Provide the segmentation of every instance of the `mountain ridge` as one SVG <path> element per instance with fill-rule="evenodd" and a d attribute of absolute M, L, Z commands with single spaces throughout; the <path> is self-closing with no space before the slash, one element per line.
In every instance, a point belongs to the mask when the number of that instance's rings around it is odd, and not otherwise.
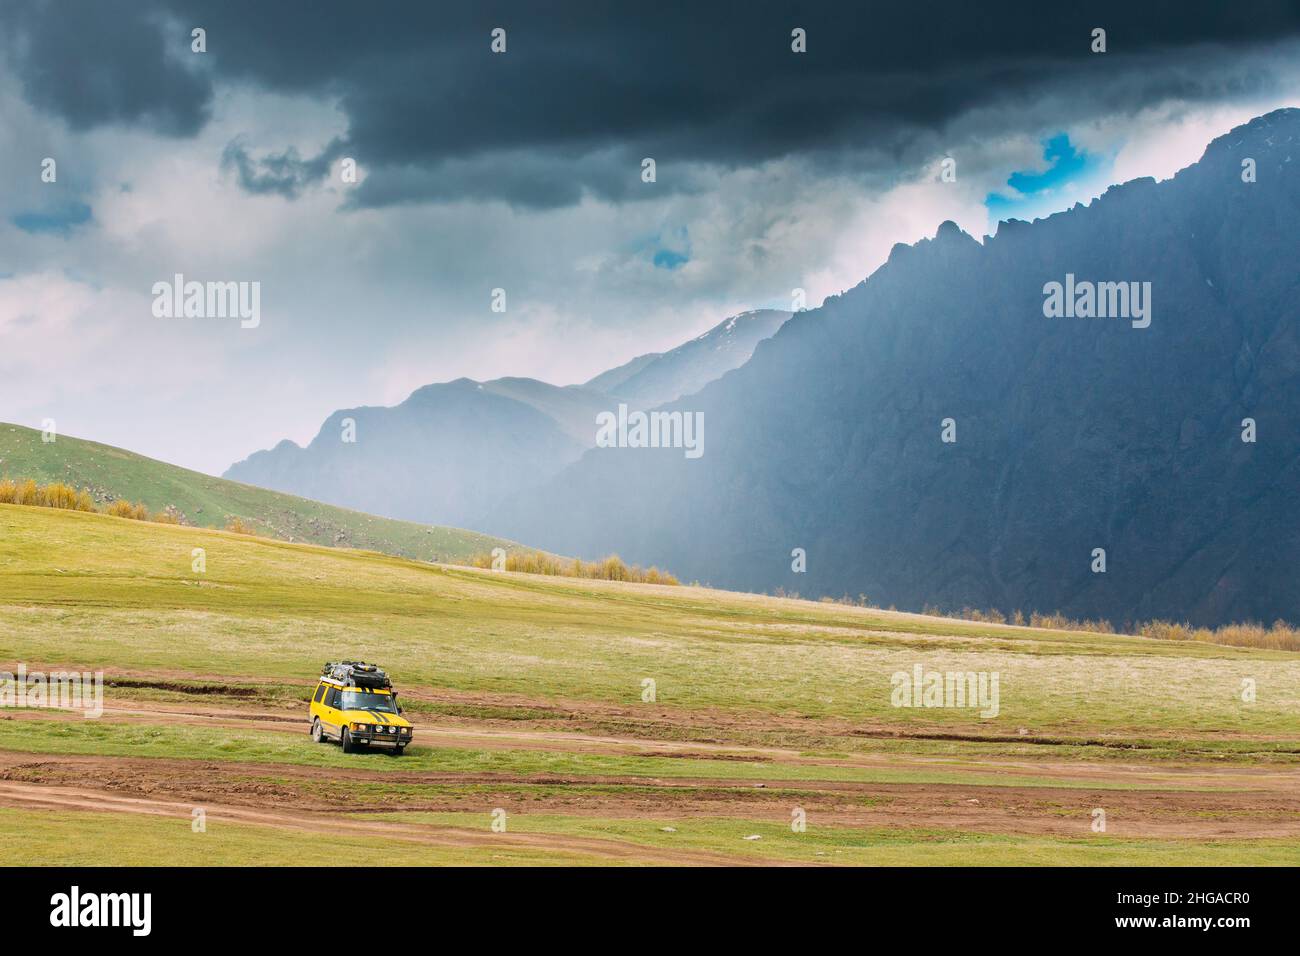
<path fill-rule="evenodd" d="M 1167 616 L 1199 622 L 1300 617 L 1300 602 L 1284 568 L 1300 556 L 1294 480 L 1300 476 L 1300 312 L 1294 256 L 1300 201 L 1300 112 L 1291 108 L 1259 117 L 1210 143 L 1201 158 L 1168 180 L 1137 179 L 1113 187 L 1094 201 L 1030 223 L 1008 221 L 982 243 L 945 222 L 931 239 L 894 247 L 886 263 L 852 289 L 790 319 L 739 368 L 671 407 L 704 413 L 709 453 L 696 462 L 656 449 L 599 449 L 500 508 L 484 526 L 572 554 L 616 550 L 627 559 L 669 565 L 680 575 L 743 591 L 782 588 L 815 595 L 866 594 L 876 603 L 1053 611 L 1126 620 Z M 1068 274 L 1091 280 L 1154 282 L 1154 321 L 1144 330 L 1123 319 L 1048 319 L 1043 310 L 1045 284 Z M 1243 444 L 1241 421 L 1267 417 L 1270 440 Z M 1243 182 L 1241 159 L 1257 161 L 1258 181 Z M 956 443 L 941 442 L 941 422 L 954 419 Z M 1106 550 L 1107 571 L 1091 572 L 1095 548 Z M 806 551 L 807 571 L 791 570 L 795 548 Z"/>
<path fill-rule="evenodd" d="M 757 310 L 730 317 L 671 351 L 642 356 L 592 379 L 612 387 L 608 393 L 585 385 L 556 386 L 531 378 L 507 377 L 481 382 L 467 378 L 421 386 L 395 406 L 361 406 L 332 412 L 306 447 L 286 439 L 233 464 L 222 477 L 359 510 L 417 522 L 472 526 L 515 491 L 521 478 L 531 483 L 557 473 L 596 443 L 596 415 L 628 401 L 650 409 L 694 389 L 746 361 L 756 343 L 779 327 L 789 314 L 773 310 Z"/>

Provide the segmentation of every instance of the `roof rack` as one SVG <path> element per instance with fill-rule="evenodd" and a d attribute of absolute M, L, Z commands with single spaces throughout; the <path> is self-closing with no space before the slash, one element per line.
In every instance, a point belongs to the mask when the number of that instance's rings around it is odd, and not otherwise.
<path fill-rule="evenodd" d="M 322 677 L 340 682 L 346 685 L 370 688 L 392 688 L 391 681 L 385 672 L 376 665 L 360 661 L 341 661 L 337 662 L 326 662 L 322 670 Z"/>

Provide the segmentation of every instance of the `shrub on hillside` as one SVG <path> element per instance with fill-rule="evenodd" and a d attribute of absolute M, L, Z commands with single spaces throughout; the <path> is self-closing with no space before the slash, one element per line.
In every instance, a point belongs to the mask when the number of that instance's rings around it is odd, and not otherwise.
<path fill-rule="evenodd" d="M 183 514 L 170 505 L 161 511 L 151 513 L 143 503 L 133 503 L 124 499 L 113 500 L 100 509 L 88 489 L 79 491 L 74 487 L 62 482 L 54 482 L 43 486 L 30 479 L 20 481 L 7 478 L 0 480 L 0 504 L 16 504 L 104 514 L 134 520 L 171 524 L 186 524 Z M 245 533 L 254 533 L 251 528 L 247 528 Z"/>
<path fill-rule="evenodd" d="M 503 570 L 522 573 L 671 585 L 679 585 L 678 579 L 672 574 L 654 567 L 643 569 L 639 566 L 628 566 L 616 555 L 611 555 L 600 561 L 584 562 L 579 559 L 568 561 L 540 552 L 517 552 L 506 554 Z M 478 554 L 470 560 L 471 566 L 486 569 L 493 569 L 493 558 L 491 554 Z"/>
<path fill-rule="evenodd" d="M 1184 622 L 1153 620 L 1135 626 L 1125 625 L 1123 632 L 1155 639 L 1178 641 L 1195 641 L 1231 646 L 1300 651 L 1300 630 L 1279 619 L 1269 627 L 1250 622 L 1227 624 L 1216 628 L 1196 627 Z M 1108 634 L 1119 633 L 1109 620 L 1074 620 L 1059 612 L 1048 614 L 1032 612 L 1026 621 L 1031 627 L 1058 630 Z M 937 607 L 926 606 L 922 613 L 931 616 L 950 617 L 994 623 L 1005 623 L 1007 619 L 996 610 L 984 611 L 964 609 L 956 615 L 945 615 Z M 1026 624 L 1025 614 L 1017 610 L 1010 619 L 1013 624 Z"/>
<path fill-rule="evenodd" d="M 1007 623 L 1007 618 L 1002 612 L 996 609 L 981 610 L 964 607 L 958 615 L 961 619 L 983 623 L 1002 624 Z"/>
<path fill-rule="evenodd" d="M 107 507 L 105 513 L 111 516 L 130 519 L 135 516 L 135 509 L 131 502 L 122 499 L 118 499 L 111 502 Z"/>
<path fill-rule="evenodd" d="M 90 511 L 95 511 L 93 500 L 88 491 L 80 491 L 69 485 L 60 482 L 56 482 L 45 486 L 39 489 L 40 504 L 47 507 L 69 510 Z"/>
<path fill-rule="evenodd" d="M 28 479 L 17 486 L 14 503 L 20 505 L 37 506 L 41 504 L 41 490 L 34 480 Z"/>
<path fill-rule="evenodd" d="M 1232 646 L 1294 651 L 1300 651 L 1300 630 L 1281 620 L 1275 621 L 1270 628 L 1251 622 L 1224 625 L 1217 628 L 1194 627 L 1189 624 L 1160 620 L 1153 620 L 1139 625 L 1136 632 L 1146 637 L 1165 640 L 1196 641 Z"/>
<path fill-rule="evenodd" d="M 1058 611 L 1051 614 L 1041 614 L 1035 611 L 1030 614 L 1029 621 L 1030 626 L 1037 628 L 1116 634 L 1116 630 L 1110 621 L 1104 619 L 1092 620 L 1074 620 L 1067 617 Z"/>
<path fill-rule="evenodd" d="M 43 486 L 30 479 L 19 482 L 12 479 L 0 480 L 0 504 L 20 504 L 86 512 L 94 512 L 98 510 L 89 491 L 85 490 L 79 491 L 66 483 L 56 482 Z"/>

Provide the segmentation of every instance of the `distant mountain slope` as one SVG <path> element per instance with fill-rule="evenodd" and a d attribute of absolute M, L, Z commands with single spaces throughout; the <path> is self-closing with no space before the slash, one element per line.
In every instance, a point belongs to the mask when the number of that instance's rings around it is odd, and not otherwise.
<path fill-rule="evenodd" d="M 696 392 L 711 382 L 748 361 L 758 343 L 774 334 L 789 317 L 791 313 L 774 310 L 758 310 L 732 316 L 698 337 L 668 352 L 654 356 L 644 356 L 588 383 L 588 387 L 605 378 L 605 391 L 637 408 L 649 409 Z M 605 377 L 625 370 L 629 373 L 617 378 Z"/>
<path fill-rule="evenodd" d="M 482 383 L 483 390 L 526 404 L 555 421 L 564 432 L 585 448 L 594 443 L 595 415 L 609 405 L 608 397 L 598 391 L 582 386 L 557 387 L 531 378 L 503 378 Z"/>
<path fill-rule="evenodd" d="M 306 449 L 286 441 L 269 451 L 258 452 L 227 470 L 225 477 L 404 520 L 437 522 L 456 526 L 469 525 L 517 487 L 518 483 L 553 474 L 579 457 L 585 446 L 577 436 L 578 419 L 585 416 L 594 423 L 597 406 L 608 404 L 605 397 L 524 380 L 482 383 L 463 379 L 422 387 L 397 406 L 344 409 L 332 414 Z M 343 441 L 345 419 L 355 421 L 355 442 Z"/>
<path fill-rule="evenodd" d="M 539 482 L 559 472 L 595 443 L 597 413 L 612 409 L 621 399 L 651 408 L 697 388 L 747 360 L 755 344 L 778 327 L 788 314 L 764 310 L 733 317 L 698 338 L 666 354 L 642 357 L 593 380 L 617 388 L 612 395 L 588 385 L 559 387 L 528 378 L 504 378 L 481 383 L 466 379 L 422 387 L 398 406 L 348 409 L 333 413 L 306 449 L 287 440 L 231 466 L 223 477 L 395 518 L 470 527 L 524 485 Z M 343 442 L 345 419 L 354 420 L 356 442 Z"/>
<path fill-rule="evenodd" d="M 613 393 L 618 386 L 636 374 L 652 362 L 661 357 L 663 353 L 645 353 L 615 368 L 606 371 L 596 376 L 584 384 L 584 387 L 598 391 Z"/>
<path fill-rule="evenodd" d="M 1113 188 L 1097 201 L 1031 224 L 1010 221 L 982 245 L 946 222 L 934 239 L 895 248 L 887 263 L 858 287 L 790 320 L 741 367 L 677 406 L 705 414 L 706 453 L 690 461 L 678 449 L 596 448 L 555 478 L 505 504 L 483 527 L 582 557 L 616 551 L 626 559 L 669 566 L 681 576 L 746 590 L 783 588 L 809 595 L 866 593 L 872 601 L 906 607 L 976 605 L 1126 619 L 1169 617 L 1201 623 L 1300 616 L 1300 302 L 1300 109 L 1274 112 L 1213 141 L 1200 161 L 1162 184 L 1146 178 Z M 1049 318 L 1044 315 L 1045 283 L 1090 280 L 1151 282 L 1152 319 L 1147 329 L 1120 318 Z M 956 443 L 941 442 L 941 421 L 955 420 Z M 1241 441 L 1246 418 L 1257 421 L 1258 442 Z M 791 570 L 795 548 L 806 550 L 807 572 Z M 1257 182 L 1242 182 L 1244 159 L 1257 165 Z M 1096 548 L 1106 549 L 1106 572 L 1092 572 Z"/>
<path fill-rule="evenodd" d="M 286 540 L 365 549 L 425 560 L 459 561 L 498 547 L 519 547 L 505 540 L 454 528 L 419 525 L 351 511 L 194 472 L 110 446 L 62 435 L 51 443 L 42 443 L 40 431 L 0 422 L 0 477 L 35 480 L 40 483 L 62 481 L 80 488 L 90 488 L 99 500 L 120 499 L 141 502 L 157 512 L 173 505 L 193 526 L 222 528 L 231 516 L 239 517 L 262 533 Z"/>

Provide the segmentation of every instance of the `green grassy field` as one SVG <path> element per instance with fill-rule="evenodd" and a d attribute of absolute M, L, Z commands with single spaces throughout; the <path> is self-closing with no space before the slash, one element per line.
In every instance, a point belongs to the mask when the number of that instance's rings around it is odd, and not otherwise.
<path fill-rule="evenodd" d="M 768 713 L 976 729 L 983 735 L 1031 732 L 1067 738 L 1099 733 L 1158 738 L 1170 729 L 1280 735 L 1300 741 L 1300 654 L 1071 632 L 1038 631 L 686 588 L 638 587 L 425 565 L 379 555 L 281 543 L 212 531 L 141 523 L 95 515 L 0 505 L 0 626 L 29 659 L 115 670 L 141 669 L 307 681 L 327 658 L 348 654 L 381 660 L 408 683 L 471 691 L 558 696 L 640 706 L 643 679 L 653 679 L 658 704 L 690 708 L 721 707 Z M 890 675 L 917 665 L 927 670 L 999 672 L 1001 700 L 997 718 L 981 719 L 970 710 L 891 707 Z M 192 549 L 205 549 L 206 573 L 192 572 Z M 1256 681 L 1256 700 L 1246 704 L 1240 694 L 1243 679 Z"/>
<path fill-rule="evenodd" d="M 292 830 L 297 819 L 352 819 L 363 806 L 374 826 L 393 825 L 394 861 L 515 863 L 783 861 L 822 863 L 1295 863 L 1300 820 L 1300 654 L 1088 633 L 1019 628 L 701 589 L 529 576 L 411 562 L 386 555 L 39 508 L 0 505 L 0 668 L 72 666 L 106 672 L 108 710 L 101 721 L 48 711 L 0 714 L 0 798 L 40 816 L 39 834 L 80 826 L 87 806 L 129 820 L 147 846 L 167 844 L 184 861 L 198 861 L 188 829 L 134 816 L 94 796 L 124 792 L 200 805 L 279 807 L 289 816 L 261 826 L 235 820 L 213 858 L 285 863 L 324 837 Z M 379 660 L 395 677 L 418 731 L 405 757 L 345 754 L 307 739 L 304 701 L 323 661 L 344 656 Z M 973 709 L 895 707 L 890 677 L 922 669 L 999 674 L 999 713 L 984 719 Z M 509 808 L 513 832 L 550 841 L 536 846 L 423 843 L 424 835 L 474 830 L 493 807 Z M 72 786 L 78 802 L 60 811 L 39 799 L 48 786 Z M 1089 811 L 1112 807 L 1117 832 L 1090 836 Z M 815 840 L 786 826 L 794 805 L 809 807 Z M 100 860 L 94 829 L 78 860 Z M 194 549 L 202 549 L 206 570 L 194 571 Z"/>
<path fill-rule="evenodd" d="M 596 865 L 603 861 L 592 855 L 542 849 L 495 847 L 477 859 L 467 859 L 463 848 L 427 846 L 407 840 L 336 834 L 324 840 L 319 833 L 287 831 L 253 824 L 214 823 L 198 834 L 192 830 L 190 819 L 133 818 L 94 812 L 22 811 L 0 808 L 0 846 L 6 847 L 6 866 L 355 866 L 356 859 L 382 859 L 387 866 L 420 865 Z"/>
<path fill-rule="evenodd" d="M 40 431 L 0 422 L 0 478 L 31 479 L 43 484 L 58 481 L 104 496 L 145 504 L 152 512 L 174 506 L 193 527 L 222 528 L 232 516 L 241 518 L 258 532 L 280 539 L 371 550 L 423 560 L 462 561 L 497 547 L 518 548 L 514 543 L 466 530 L 425 525 L 379 517 L 202 474 L 99 443 L 61 435 L 52 443 L 42 442 Z"/>
<path fill-rule="evenodd" d="M 422 824 L 483 833 L 478 850 L 469 854 L 464 847 L 427 846 L 410 839 L 336 834 L 322 840 L 319 834 L 287 831 L 253 824 L 211 822 L 202 833 L 193 832 L 189 819 L 130 818 L 86 812 L 24 812 L 0 808 L 0 844 L 7 848 L 7 865 L 124 866 L 351 866 L 359 855 L 383 859 L 385 865 L 583 866 L 606 865 L 611 861 L 591 853 L 546 847 L 493 846 L 489 815 L 415 813 L 368 815 L 360 819 Z M 1288 841 L 1264 840 L 1207 845 L 1172 844 L 1168 842 L 1107 839 L 1094 841 L 971 834 L 957 835 L 943 831 L 824 828 L 798 834 L 768 821 L 608 820 L 581 817 L 523 816 L 506 824 L 520 833 L 570 835 L 667 850 L 733 853 L 759 861 L 887 866 L 986 865 L 991 858 L 1012 866 L 1072 866 L 1094 864 L 1121 866 L 1262 865 L 1293 866 L 1300 864 L 1300 849 Z"/>
<path fill-rule="evenodd" d="M 1105 839 L 1058 839 L 918 829 L 883 829 L 813 826 L 799 834 L 786 825 L 768 820 L 610 819 L 525 814 L 506 821 L 507 827 L 523 832 L 620 839 L 651 847 L 747 854 L 755 858 L 812 863 L 831 861 L 844 864 L 887 866 L 948 865 L 980 866 L 995 857 L 1007 865 L 1042 866 L 1071 866 L 1098 863 L 1114 866 L 1243 865 L 1300 865 L 1300 846 L 1285 840 L 1262 840 L 1216 846 L 1183 845 L 1160 841 Z M 421 814 L 380 814 L 380 818 L 466 828 L 490 826 L 490 817 L 465 813 Z"/>

